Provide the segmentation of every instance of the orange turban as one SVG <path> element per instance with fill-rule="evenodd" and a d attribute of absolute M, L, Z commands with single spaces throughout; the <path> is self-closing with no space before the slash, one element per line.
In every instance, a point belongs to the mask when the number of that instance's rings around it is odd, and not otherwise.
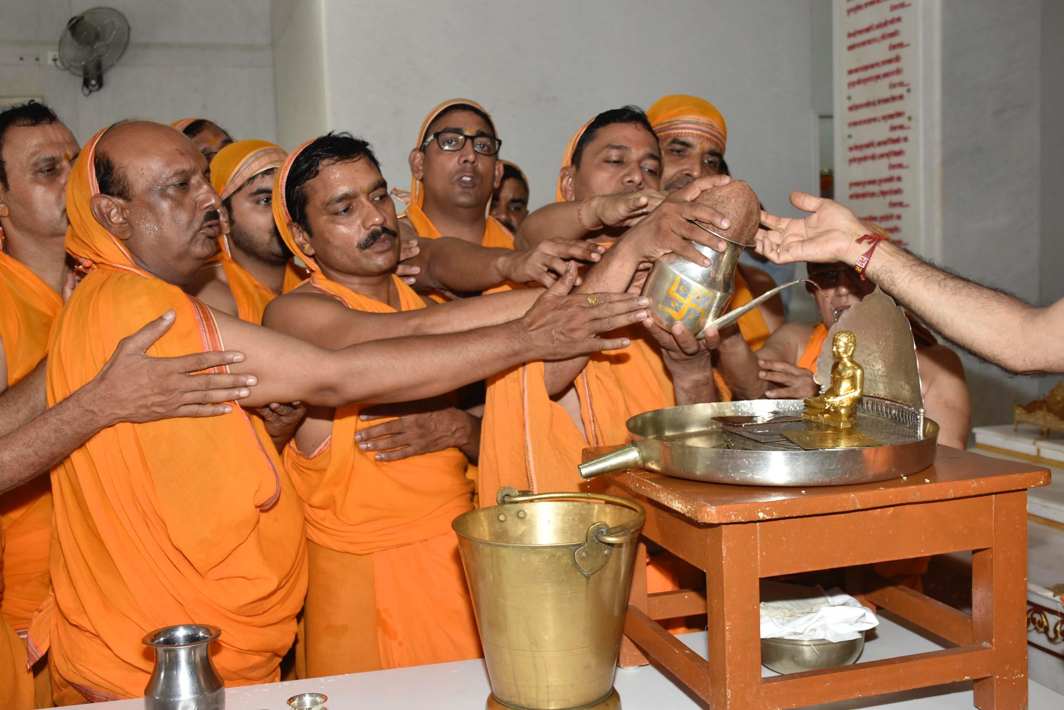
<path fill-rule="evenodd" d="M 648 109 L 647 116 L 656 133 L 660 136 L 679 133 L 692 133 L 707 137 L 718 145 L 720 152 L 724 154 L 727 138 L 727 126 L 724 117 L 713 104 L 701 98 L 683 94 L 676 94 L 661 97 Z"/>
<path fill-rule="evenodd" d="M 420 148 L 426 139 L 429 126 L 437 117 L 448 109 L 460 105 L 467 105 L 475 108 L 490 116 L 486 110 L 477 102 L 463 98 L 454 98 L 442 102 L 432 109 L 424 119 L 419 130 L 415 149 Z M 424 203 L 423 181 L 412 177 L 410 191 L 411 205 L 421 208 Z"/>
<path fill-rule="evenodd" d="M 564 153 L 558 179 L 556 185 L 556 191 L 555 198 L 556 202 L 566 202 L 562 189 L 562 182 L 565 171 L 572 166 L 572 159 L 577 145 L 594 118 L 594 117 L 584 122 L 577 132 L 572 136 L 567 145 Z"/>
<path fill-rule="evenodd" d="M 241 140 L 230 144 L 221 149 L 211 161 L 210 167 L 211 181 L 215 190 L 224 201 L 243 187 L 248 181 L 262 173 L 281 166 L 285 158 L 285 151 L 275 144 L 262 140 Z"/>
<path fill-rule="evenodd" d="M 91 211 L 91 197 L 99 193 L 94 164 L 95 151 L 100 140 L 110 127 L 98 131 L 84 146 L 75 162 L 68 180 L 66 202 L 69 224 L 65 240 L 66 251 L 84 264 L 107 264 L 129 269 L 144 274 L 120 240 L 108 231 L 96 220 Z"/>

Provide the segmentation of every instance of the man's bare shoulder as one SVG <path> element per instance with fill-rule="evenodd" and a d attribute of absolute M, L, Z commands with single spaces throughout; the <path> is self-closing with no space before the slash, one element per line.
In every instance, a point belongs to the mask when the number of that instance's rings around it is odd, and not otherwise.
<path fill-rule="evenodd" d="M 921 378 L 928 380 L 950 377 L 965 381 L 966 379 L 963 363 L 958 354 L 951 348 L 942 344 L 937 344 L 918 348 L 916 352 L 920 371 Z"/>
<path fill-rule="evenodd" d="M 319 290 L 307 282 L 273 300 L 266 307 L 263 318 L 264 326 L 288 332 L 294 324 L 304 322 L 309 319 L 315 321 L 332 316 L 339 312 L 346 312 L 346 308 L 333 297 Z"/>
<path fill-rule="evenodd" d="M 786 322 L 770 335 L 763 348 L 757 352 L 758 357 L 764 359 L 775 359 L 793 364 L 796 363 L 814 331 L 814 326 L 809 324 L 797 322 Z"/>

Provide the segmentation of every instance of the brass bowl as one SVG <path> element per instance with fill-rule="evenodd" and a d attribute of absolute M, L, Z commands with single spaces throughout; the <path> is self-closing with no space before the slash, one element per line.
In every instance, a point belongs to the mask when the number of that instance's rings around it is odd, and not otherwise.
<path fill-rule="evenodd" d="M 863 633 L 857 639 L 835 642 L 824 640 L 797 640 L 778 638 L 761 639 L 761 661 L 764 666 L 780 674 L 785 674 L 836 667 L 853 664 L 858 660 L 864 648 L 865 638 Z"/>

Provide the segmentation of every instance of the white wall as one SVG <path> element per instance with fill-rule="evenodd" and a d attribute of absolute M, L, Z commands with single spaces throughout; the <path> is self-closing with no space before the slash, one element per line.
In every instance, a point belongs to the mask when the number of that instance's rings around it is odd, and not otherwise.
<path fill-rule="evenodd" d="M 1058 0 L 1044 0 L 1042 4 L 1041 33 L 1041 206 L 1042 249 L 1041 260 L 1041 299 L 1044 304 L 1064 297 L 1064 221 L 1060 216 L 1060 204 L 1064 196 L 1064 102 L 1064 3 Z"/>
<path fill-rule="evenodd" d="M 410 179 L 405 160 L 423 116 L 440 100 L 462 95 L 482 102 L 493 115 L 504 143 L 503 155 L 523 166 L 532 181 L 532 203 L 551 201 L 564 144 L 583 121 L 600 111 L 631 102 L 645 107 L 663 93 L 683 92 L 705 96 L 720 106 L 729 123 L 728 161 L 736 174 L 749 180 L 771 210 L 785 210 L 789 190 L 816 188 L 816 127 L 811 96 L 811 14 L 809 1 L 741 0 L 672 0 L 665 5 L 637 0 L 494 0 L 441 0 L 431 3 L 414 1 L 322 0 L 325 125 L 362 135 L 374 145 L 390 183 L 406 186 Z M 318 102 L 306 99 L 306 76 L 278 72 L 277 91 L 279 106 L 298 94 L 300 109 L 313 113 Z M 279 131 L 288 147 L 310 135 L 295 136 L 288 126 L 295 120 L 313 123 L 305 113 L 300 119 L 281 109 Z M 278 13 L 275 0 L 274 18 L 287 16 L 290 24 L 300 21 L 289 12 L 314 14 L 319 3 L 290 2 Z M 310 39 L 301 49 L 308 54 L 318 51 Z M 286 28 L 274 27 L 274 36 L 283 36 Z"/>
<path fill-rule="evenodd" d="M 138 117 L 167 122 L 187 116 L 205 116 L 218 121 L 235 136 L 274 139 L 276 133 L 269 3 L 265 0 L 183 0 L 170 2 L 126 0 L 0 0 L 0 96 L 39 96 L 52 106 L 82 142 L 98 129 L 122 118 Z M 81 78 L 47 64 L 47 53 L 57 48 L 59 38 L 67 20 L 84 9 L 105 4 L 123 11 L 132 26 L 131 44 L 118 64 L 105 75 L 105 88 L 87 97 L 81 96 Z"/>
<path fill-rule="evenodd" d="M 1050 235 L 1042 232 L 1040 182 L 1042 178 L 1042 159 L 1061 161 L 1044 153 L 1041 137 L 1041 81 L 1042 71 L 1040 43 L 1042 4 L 1039 0 L 1014 0 L 1005 4 L 994 0 L 943 0 L 942 13 L 942 236 L 939 252 L 943 266 L 983 284 L 1006 290 L 1034 304 L 1041 301 L 1040 268 L 1043 246 Z M 1011 422 L 1012 404 L 1036 398 L 1042 383 L 1038 378 L 1014 376 L 972 357 L 964 358 L 973 396 L 973 413 L 976 423 Z M 1060 82 L 1059 72 L 1051 80 Z"/>
<path fill-rule="evenodd" d="M 274 0 L 271 4 L 271 17 L 275 84 L 284 89 L 276 92 L 276 112 L 278 124 L 278 143 L 292 149 L 308 138 L 328 131 L 325 83 L 326 78 L 324 53 L 321 49 L 324 36 L 324 0 Z"/>

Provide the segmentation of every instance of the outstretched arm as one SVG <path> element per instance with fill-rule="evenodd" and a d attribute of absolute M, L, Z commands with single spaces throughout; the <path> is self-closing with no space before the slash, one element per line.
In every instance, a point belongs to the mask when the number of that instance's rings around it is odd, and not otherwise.
<path fill-rule="evenodd" d="M 218 313 L 214 314 L 226 346 L 246 353 L 247 359 L 231 369 L 255 371 L 260 381 L 244 406 L 257 406 L 271 402 L 301 401 L 322 406 L 338 406 L 354 402 L 366 404 L 418 400 L 446 393 L 526 361 L 565 359 L 584 353 L 626 346 L 627 339 L 601 339 L 597 335 L 643 320 L 647 315 L 636 296 L 599 293 L 596 305 L 581 295 L 568 296 L 577 276 L 572 266 L 563 278 L 546 291 L 522 318 L 499 325 L 451 334 L 378 340 L 335 351 L 326 350 L 298 339 Z"/>
<path fill-rule="evenodd" d="M 435 289 L 445 289 L 456 292 L 480 292 L 505 283 L 534 283 L 550 287 L 565 270 L 570 260 L 595 263 L 603 250 L 594 244 L 553 240 L 545 241 L 528 250 L 483 247 L 457 238 L 442 237 L 434 239 L 420 239 L 419 253 L 408 262 L 420 270 L 417 282 L 420 286 Z"/>
<path fill-rule="evenodd" d="M 42 361 L 32 373 L 0 396 L 0 493 L 23 484 L 52 468 L 99 431 L 120 421 L 143 422 L 166 418 L 211 416 L 227 412 L 231 407 L 224 402 L 246 398 L 255 378 L 249 375 L 191 374 L 206 369 L 238 362 L 243 355 L 232 351 L 204 353 L 175 358 L 151 358 L 144 352 L 171 327 L 174 315 L 171 311 L 123 340 L 98 375 L 55 406 L 45 409 L 46 362 Z"/>
<path fill-rule="evenodd" d="M 982 286 L 937 268 L 888 241 L 878 245 L 865 270 L 868 277 L 941 334 L 984 358 L 1015 372 L 1051 371 L 1064 373 L 1064 299 L 1047 307 L 1033 307 L 1008 294 Z M 841 261 L 853 266 L 870 245 L 856 241 L 870 231 L 850 210 L 836 202 L 803 193 L 792 193 L 791 200 L 796 207 L 811 213 L 805 217 L 790 219 L 764 214 L 763 222 L 769 229 L 758 233 L 757 250 L 776 263 L 800 261 L 826 262 Z"/>
<path fill-rule="evenodd" d="M 329 349 L 339 349 L 380 338 L 383 331 L 391 337 L 434 335 L 502 324 L 522 317 L 542 293 L 543 289 L 528 288 L 452 301 L 428 308 L 390 313 L 373 313 L 349 309 L 329 296 L 312 292 L 288 293 L 270 303 L 265 312 L 263 325 Z"/>
<path fill-rule="evenodd" d="M 664 194 L 656 191 L 646 190 L 637 192 L 595 196 L 588 199 L 550 203 L 529 215 L 518 228 L 518 242 L 533 248 L 544 240 L 553 239 L 566 241 L 579 240 L 607 228 L 634 226 L 638 221 L 652 212 L 664 199 Z"/>

